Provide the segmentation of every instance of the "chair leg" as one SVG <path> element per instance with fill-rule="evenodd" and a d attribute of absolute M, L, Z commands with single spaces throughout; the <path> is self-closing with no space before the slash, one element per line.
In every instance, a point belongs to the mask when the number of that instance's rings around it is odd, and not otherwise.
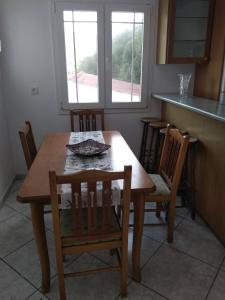
<path fill-rule="evenodd" d="M 175 205 L 176 205 L 175 201 L 171 201 L 169 204 L 168 213 L 168 243 L 172 243 L 173 241 L 174 229 L 175 213 Z"/>
<path fill-rule="evenodd" d="M 63 257 L 61 254 L 58 254 L 58 256 L 56 252 L 57 267 L 58 277 L 59 292 L 60 296 L 60 300 L 66 300 L 65 282 L 64 275 Z M 56 250 L 57 252 L 57 249 Z"/>
<path fill-rule="evenodd" d="M 59 286 L 59 288 L 60 300 L 66 300 L 65 285 L 64 277 L 63 274 L 58 274 Z"/>
<path fill-rule="evenodd" d="M 121 286 L 120 284 L 121 292 L 121 297 L 123 298 L 127 296 L 127 291 L 128 273 L 128 245 L 123 245 L 121 249 Z"/>
<path fill-rule="evenodd" d="M 156 202 L 156 217 L 159 218 L 160 218 L 161 204 L 162 203 Z"/>

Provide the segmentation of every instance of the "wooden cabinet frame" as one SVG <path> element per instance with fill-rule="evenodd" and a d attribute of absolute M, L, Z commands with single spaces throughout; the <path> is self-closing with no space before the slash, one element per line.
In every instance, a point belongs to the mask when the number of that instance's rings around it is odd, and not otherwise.
<path fill-rule="evenodd" d="M 158 31 L 157 59 L 158 64 L 177 64 L 181 63 L 181 64 L 185 63 L 189 64 L 196 63 L 207 63 L 210 57 L 210 50 L 212 29 L 213 19 L 214 14 L 215 0 L 209 0 L 208 22 L 207 27 L 207 32 L 205 48 L 205 52 L 203 57 L 174 57 L 173 54 L 174 41 L 175 29 L 176 7 L 176 0 L 160 0 L 159 3 Z"/>

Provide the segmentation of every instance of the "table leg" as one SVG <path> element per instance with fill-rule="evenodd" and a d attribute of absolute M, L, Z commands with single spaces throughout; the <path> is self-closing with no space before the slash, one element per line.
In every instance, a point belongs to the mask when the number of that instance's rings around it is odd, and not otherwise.
<path fill-rule="evenodd" d="M 133 200 L 134 210 L 134 228 L 133 239 L 132 260 L 132 265 L 133 269 L 132 272 L 133 278 L 136 282 L 140 282 L 141 280 L 140 260 L 141 250 L 142 235 L 143 231 L 144 217 L 144 203 L 145 205 L 143 193 L 139 195 L 137 195 L 137 198 Z"/>
<path fill-rule="evenodd" d="M 42 204 L 35 203 L 31 203 L 31 211 L 33 230 L 36 243 L 38 251 L 38 253 L 40 261 L 42 276 L 42 291 L 43 293 L 47 293 L 49 291 L 50 287 L 50 268 L 48 252 L 44 220 L 44 208 Z"/>

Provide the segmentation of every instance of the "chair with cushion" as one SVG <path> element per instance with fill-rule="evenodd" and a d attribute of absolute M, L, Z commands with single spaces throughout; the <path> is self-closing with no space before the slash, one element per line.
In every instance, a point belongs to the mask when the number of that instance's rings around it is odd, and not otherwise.
<path fill-rule="evenodd" d="M 181 205 L 177 205 L 176 208 L 181 208 L 189 206 L 190 210 L 192 219 L 195 219 L 195 179 L 194 181 L 195 175 L 195 164 L 196 148 L 199 143 L 199 140 L 195 137 L 189 136 L 189 140 L 186 158 L 183 169 L 178 190 L 178 194 L 182 195 L 181 196 L 181 201 L 182 199 Z M 162 136 L 162 140 L 161 138 L 162 142 L 166 133 L 166 128 L 164 128 L 160 130 Z M 187 131 L 183 131 L 181 130 L 182 135 L 188 135 Z"/>
<path fill-rule="evenodd" d="M 31 125 L 30 121 L 25 121 L 25 126 L 21 131 L 20 129 L 19 134 L 23 150 L 28 171 L 29 170 L 36 156 L 37 152 L 37 150 L 34 139 Z"/>
<path fill-rule="evenodd" d="M 160 215 L 160 211 L 165 211 L 166 209 L 167 215 L 168 237 L 168 242 L 173 242 L 174 221 L 175 217 L 176 197 L 177 191 L 179 184 L 183 166 L 185 159 L 186 154 L 189 141 L 189 135 L 183 135 L 178 129 L 172 128 L 168 126 L 163 146 L 160 162 L 158 174 L 149 174 L 156 186 L 156 191 L 153 193 L 145 195 L 145 202 L 156 202 L 156 208 L 145 209 L 146 212 L 150 212 L 155 211 L 158 218 Z M 147 225 L 156 225 L 154 224 L 144 224 Z"/>
<path fill-rule="evenodd" d="M 82 110 L 70 110 L 71 131 L 73 132 L 76 131 L 76 128 L 77 128 L 77 131 L 89 131 L 104 130 L 104 109 L 84 109 Z M 77 126 L 75 127 L 74 125 L 77 124 Z"/>
<path fill-rule="evenodd" d="M 50 171 L 49 175 L 54 231 L 58 275 L 59 285 L 60 299 L 66 299 L 65 282 L 64 278 L 71 276 L 89 275 L 101 271 L 119 271 L 121 274 L 121 282 L 120 287 L 122 296 L 126 296 L 127 292 L 128 270 L 128 227 L 131 179 L 131 166 L 125 166 L 124 171 L 118 172 L 110 172 L 98 170 L 86 170 L 71 174 L 57 175 L 54 171 Z M 111 266 L 103 268 L 81 272 L 65 273 L 63 265 L 63 257 L 75 253 L 89 252 L 105 249 L 110 250 L 117 249 L 117 254 L 119 263 L 118 266 Z M 122 219 L 119 218 L 116 206 L 112 202 L 112 197 L 113 190 L 110 184 L 120 179 L 123 183 L 122 198 L 121 202 L 122 210 Z M 63 208 L 60 212 L 58 202 L 59 198 L 58 191 L 61 190 L 61 200 L 65 195 L 63 195 L 64 185 L 70 190 L 70 199 L 67 208 Z M 99 195 L 99 182 L 102 184 Z M 98 190 L 96 185 L 98 181 Z"/>

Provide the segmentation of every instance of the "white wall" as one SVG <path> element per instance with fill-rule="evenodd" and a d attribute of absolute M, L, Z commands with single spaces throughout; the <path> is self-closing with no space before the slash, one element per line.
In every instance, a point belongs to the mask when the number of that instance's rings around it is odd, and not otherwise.
<path fill-rule="evenodd" d="M 2 200 L 14 177 L 13 161 L 12 158 L 10 141 L 8 128 L 5 114 L 5 110 L 3 102 L 1 83 L 1 71 L 0 72 L 0 140 L 0 192 L 0 204 Z M 1 70 L 1 66 L 0 69 Z"/>
<path fill-rule="evenodd" d="M 48 0 L 1 0 L 0 5 L 0 30 L 2 30 L 3 64 L 4 95 L 8 116 L 15 169 L 17 174 L 24 173 L 26 169 L 18 136 L 18 130 L 23 124 L 26 119 L 32 122 L 34 134 L 39 146 L 44 135 L 50 132 L 63 131 L 69 131 L 69 117 L 65 115 L 59 115 L 57 111 L 52 44 L 51 33 L 51 23 L 49 5 Z M 160 113 L 160 104 L 151 99 L 150 108 L 141 113 L 111 113 L 106 115 L 106 126 L 110 129 L 118 129 L 123 135 L 134 152 L 138 154 L 140 146 L 141 134 L 141 128 L 140 118 L 146 115 L 158 116 Z M 149 84 L 153 92 L 176 92 L 178 84 L 177 75 L 178 72 L 193 71 L 194 67 L 191 65 L 187 66 L 181 65 L 177 66 L 171 65 L 161 66 L 153 65 L 153 78 Z M 31 86 L 38 86 L 40 93 L 36 96 L 31 96 Z M 155 4 L 158 2 L 153 0 Z"/>

